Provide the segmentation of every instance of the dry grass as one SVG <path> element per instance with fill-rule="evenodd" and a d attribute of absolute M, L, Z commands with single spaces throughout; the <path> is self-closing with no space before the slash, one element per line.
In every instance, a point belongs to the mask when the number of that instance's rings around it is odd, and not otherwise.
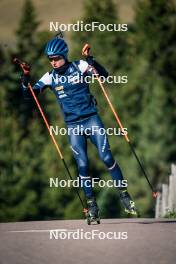
<path fill-rule="evenodd" d="M 41 23 L 40 25 L 40 29 L 49 30 L 49 21 L 57 21 L 61 23 L 70 23 L 74 20 L 78 19 L 82 16 L 83 10 L 83 6 L 84 0 L 73 0 L 75 1 L 67 0 L 51 0 L 53 1 L 47 0 L 33 0 L 36 10 L 38 18 Z M 0 0 L 0 21 L 1 29 L 0 27 L 1 40 L 1 44 L 9 42 L 13 44 L 15 36 L 15 31 L 17 28 L 21 14 L 21 10 L 25 0 Z M 116 0 L 118 8 L 120 20 L 123 22 L 130 22 L 133 18 L 133 9 L 132 7 L 136 0 Z"/>
<path fill-rule="evenodd" d="M 45 30 L 49 30 L 49 21 L 57 21 L 60 23 L 70 23 L 78 19 L 82 16 L 83 12 L 83 6 L 84 0 L 33 0 L 34 6 L 35 6 L 38 19 L 41 23 L 40 25 L 40 29 Z M 17 28 L 21 15 L 21 10 L 25 0 L 0 0 L 0 23 L 1 27 L 0 28 L 1 44 L 7 43 L 7 42 L 13 45 L 15 38 L 15 31 Z M 133 8 L 137 0 L 114 0 L 117 6 L 117 12 L 121 23 L 128 23 L 132 21 L 134 17 L 134 12 Z M 175 2 L 176 4 L 176 0 L 172 0 Z M 96 1 L 102 1 L 98 0 Z"/>

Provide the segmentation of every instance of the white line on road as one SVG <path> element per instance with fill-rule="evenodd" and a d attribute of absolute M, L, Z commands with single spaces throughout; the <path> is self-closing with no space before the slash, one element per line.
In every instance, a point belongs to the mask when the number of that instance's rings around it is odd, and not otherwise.
<path fill-rule="evenodd" d="M 30 233 L 35 232 L 44 232 L 59 231 L 68 231 L 68 229 L 50 229 L 48 230 L 15 230 L 9 231 L 7 232 L 14 233 L 29 233 L 32 232 Z"/>

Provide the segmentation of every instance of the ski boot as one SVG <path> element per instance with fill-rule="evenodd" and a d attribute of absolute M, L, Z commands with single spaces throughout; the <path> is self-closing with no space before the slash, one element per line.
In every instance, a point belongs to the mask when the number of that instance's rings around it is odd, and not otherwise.
<path fill-rule="evenodd" d="M 125 212 L 129 214 L 127 215 L 138 216 L 138 213 L 134 202 L 130 196 L 127 190 L 121 190 L 120 193 L 120 200 L 123 205 L 125 208 Z"/>
<path fill-rule="evenodd" d="M 88 199 L 87 200 L 88 210 L 86 216 L 87 224 L 89 225 L 93 222 L 97 222 L 97 224 L 100 224 L 100 220 L 99 211 L 95 198 L 96 197 L 92 197 Z"/>

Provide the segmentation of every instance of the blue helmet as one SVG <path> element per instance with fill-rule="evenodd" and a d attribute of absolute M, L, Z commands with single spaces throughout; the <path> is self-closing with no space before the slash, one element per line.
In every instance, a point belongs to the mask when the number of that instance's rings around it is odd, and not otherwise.
<path fill-rule="evenodd" d="M 64 57 L 66 59 L 67 59 L 68 47 L 67 43 L 61 38 L 60 37 L 56 37 L 52 39 L 47 43 L 45 50 L 45 54 L 48 56 L 55 56 L 60 55 Z"/>

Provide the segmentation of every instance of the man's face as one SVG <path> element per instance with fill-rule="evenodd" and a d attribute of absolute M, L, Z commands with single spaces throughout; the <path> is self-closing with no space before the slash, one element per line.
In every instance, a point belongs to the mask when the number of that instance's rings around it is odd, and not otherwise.
<path fill-rule="evenodd" d="M 65 63 L 65 59 L 61 56 L 52 56 L 54 57 L 49 57 L 49 60 L 53 68 L 58 68 L 64 65 Z"/>

